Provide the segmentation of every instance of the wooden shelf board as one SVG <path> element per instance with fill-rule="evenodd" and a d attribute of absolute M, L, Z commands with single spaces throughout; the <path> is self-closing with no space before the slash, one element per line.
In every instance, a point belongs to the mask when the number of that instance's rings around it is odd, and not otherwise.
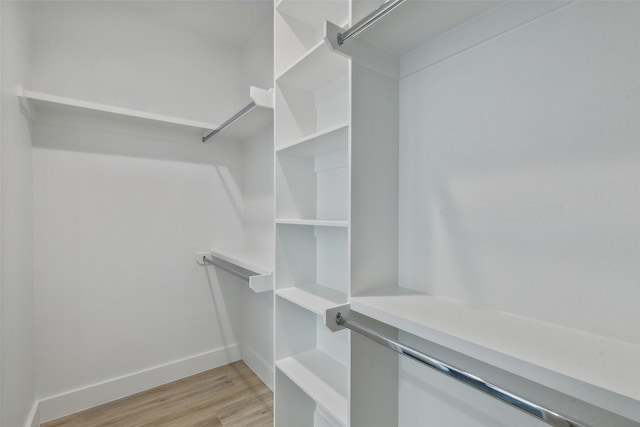
<path fill-rule="evenodd" d="M 344 122 L 296 140 L 284 144 L 276 149 L 277 153 L 301 157 L 312 157 L 320 155 L 343 150 L 347 150 L 348 146 L 348 138 L 349 122 Z"/>
<path fill-rule="evenodd" d="M 633 403 L 640 409 L 640 369 L 632 369 L 640 358 L 640 345 L 616 340 L 523 317 L 467 304 L 402 288 L 393 287 L 351 297 L 351 309 L 414 335 L 460 352 L 482 361 L 559 390 L 618 413 L 617 409 Z"/>
<path fill-rule="evenodd" d="M 280 297 L 288 300 L 320 316 L 324 315 L 326 309 L 347 303 L 347 294 L 325 286 L 317 284 L 309 284 L 276 290 L 276 294 Z"/>
<path fill-rule="evenodd" d="M 348 425 L 348 413 L 347 384 L 348 372 L 346 367 L 319 350 L 314 349 L 283 359 L 276 362 L 276 367 L 288 377 L 310 397 L 333 417 L 344 425 Z"/>

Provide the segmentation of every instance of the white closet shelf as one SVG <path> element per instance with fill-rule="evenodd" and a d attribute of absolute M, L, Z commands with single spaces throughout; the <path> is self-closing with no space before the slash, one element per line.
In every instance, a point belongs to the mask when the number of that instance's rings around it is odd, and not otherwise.
<path fill-rule="evenodd" d="M 317 284 L 309 284 L 276 290 L 275 292 L 278 296 L 296 304 L 318 315 L 324 316 L 325 311 L 333 307 L 344 305 L 347 301 L 347 294 L 325 286 Z"/>
<path fill-rule="evenodd" d="M 634 368 L 640 358 L 640 345 L 608 338 L 520 316 L 467 304 L 403 288 L 396 287 L 381 289 L 350 298 L 351 309 L 407 332 L 534 381 L 556 389 L 617 413 L 622 413 L 621 408 L 640 407 L 640 370 Z"/>
<path fill-rule="evenodd" d="M 349 123 L 345 122 L 330 127 L 302 138 L 285 143 L 276 149 L 277 153 L 301 157 L 312 157 L 348 149 L 348 137 Z"/>
<path fill-rule="evenodd" d="M 147 122 L 149 121 L 202 130 L 215 129 L 218 125 L 214 124 L 161 115 L 148 112 L 114 106 L 87 101 L 34 91 L 24 89 L 21 85 L 17 89 L 17 94 L 23 106 L 35 117 L 39 108 L 46 107 L 53 107 L 70 108 L 95 112 L 99 114 L 114 116 L 120 116 Z"/>
<path fill-rule="evenodd" d="M 213 250 L 208 252 L 201 252 L 196 254 L 196 260 L 200 265 L 211 264 L 202 258 L 208 256 L 212 257 L 217 266 L 237 276 L 248 279 L 250 289 L 257 293 L 269 291 L 273 291 L 273 276 L 271 271 L 262 267 L 246 261 L 240 256 L 225 254 Z"/>
<path fill-rule="evenodd" d="M 281 75 L 276 78 L 277 83 L 309 92 L 313 92 L 323 87 L 336 80 L 342 76 L 346 76 L 348 71 L 348 60 L 343 56 L 332 52 L 327 45 L 323 39 L 297 61 L 290 65 Z"/>
<path fill-rule="evenodd" d="M 332 220 L 310 219 L 276 219 L 276 224 L 298 225 L 311 226 L 334 227 L 340 227 L 345 228 L 349 225 L 348 221 L 344 220 Z"/>
<path fill-rule="evenodd" d="M 276 362 L 276 367 L 297 385 L 321 407 L 344 426 L 348 426 L 347 373 L 347 368 L 318 349 L 312 349 L 294 356 L 288 357 Z"/>

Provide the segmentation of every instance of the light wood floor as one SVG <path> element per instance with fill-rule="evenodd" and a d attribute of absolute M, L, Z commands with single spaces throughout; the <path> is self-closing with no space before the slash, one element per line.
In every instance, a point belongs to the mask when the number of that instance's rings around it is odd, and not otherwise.
<path fill-rule="evenodd" d="M 56 420 L 41 425 L 41 427 L 152 427 L 229 427 L 271 427 L 273 423 L 273 394 L 241 360 L 224 366 L 93 408 Z"/>

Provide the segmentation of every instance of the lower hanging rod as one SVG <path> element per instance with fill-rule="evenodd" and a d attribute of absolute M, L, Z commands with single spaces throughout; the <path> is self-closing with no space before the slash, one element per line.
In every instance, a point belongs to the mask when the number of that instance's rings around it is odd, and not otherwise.
<path fill-rule="evenodd" d="M 206 135 L 202 137 L 202 142 L 205 142 L 209 139 L 233 123 L 241 118 L 255 108 L 258 105 L 253 101 L 243 108 L 222 124 L 216 129 L 212 131 Z"/>
<path fill-rule="evenodd" d="M 224 263 L 218 261 L 214 258 L 210 259 L 205 256 L 202 257 L 202 262 L 212 265 L 225 271 L 229 273 L 246 281 L 250 281 L 249 280 L 251 276 L 236 269 L 234 269 Z"/>
<path fill-rule="evenodd" d="M 340 47 L 342 45 L 352 37 L 357 35 L 369 27 L 374 24 L 401 4 L 407 0 L 387 0 L 382 5 L 359 21 L 347 30 L 337 35 L 337 42 Z"/>
<path fill-rule="evenodd" d="M 338 313 L 336 317 L 336 323 L 362 335 L 382 345 L 414 360 L 430 367 L 469 386 L 487 394 L 532 416 L 555 427 L 588 427 L 580 423 L 540 406 L 469 373 L 441 361 L 383 335 L 369 327 L 343 317 Z"/>

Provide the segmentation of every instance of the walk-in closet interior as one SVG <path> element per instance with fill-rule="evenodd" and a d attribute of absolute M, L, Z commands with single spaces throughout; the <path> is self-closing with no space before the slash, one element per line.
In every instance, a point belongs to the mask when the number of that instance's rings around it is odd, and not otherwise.
<path fill-rule="evenodd" d="M 146 1 L 1 1 L 1 107 L 0 427 L 31 427 L 242 359 L 274 395 L 274 427 L 543 427 L 640 427 L 640 1 L 366 0 Z"/>

